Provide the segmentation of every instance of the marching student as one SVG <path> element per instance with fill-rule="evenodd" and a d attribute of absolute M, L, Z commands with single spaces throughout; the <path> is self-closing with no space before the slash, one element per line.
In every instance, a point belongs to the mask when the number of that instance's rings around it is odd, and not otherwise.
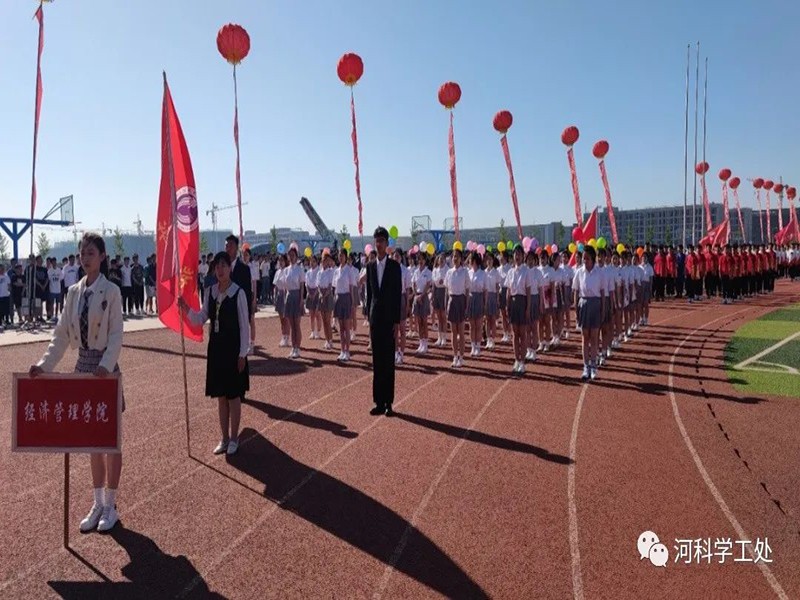
<path fill-rule="evenodd" d="M 310 339 L 320 339 L 319 328 L 318 324 L 320 319 L 319 310 L 320 293 L 319 292 L 319 283 L 318 279 L 321 272 L 316 255 L 312 255 L 309 260 L 309 269 L 305 276 L 307 295 L 305 305 L 306 309 L 309 313 L 311 329 Z"/>
<path fill-rule="evenodd" d="M 445 281 L 447 270 L 445 263 L 445 258 L 443 254 L 437 254 L 432 275 L 433 290 L 432 293 L 432 304 L 437 326 L 437 347 L 445 347 L 447 343 L 447 320 L 446 316 L 447 300 L 447 291 Z"/>
<path fill-rule="evenodd" d="M 332 333 L 331 320 L 334 307 L 334 301 L 333 282 L 334 276 L 333 259 L 329 252 L 323 255 L 323 268 L 319 273 L 317 279 L 319 298 L 319 311 L 321 315 L 322 324 L 324 335 L 326 341 L 323 347 L 326 351 L 332 349 Z"/>
<path fill-rule="evenodd" d="M 289 325 L 285 315 L 285 310 L 287 291 L 285 279 L 285 270 L 288 265 L 288 260 L 285 254 L 281 254 L 278 258 L 276 271 L 274 276 L 273 283 L 275 291 L 275 309 L 280 319 L 281 331 L 281 339 L 279 343 L 279 347 L 287 347 L 289 344 Z"/>
<path fill-rule="evenodd" d="M 553 276 L 553 270 L 549 263 L 547 255 L 544 251 L 535 259 L 536 253 L 528 252 L 528 267 L 531 268 L 535 261 L 539 261 L 539 269 L 542 275 L 543 280 L 540 286 L 540 293 L 543 297 L 543 305 L 542 317 L 540 320 L 540 343 L 537 350 L 541 352 L 547 352 L 550 348 L 550 341 L 553 337 L 553 332 L 551 326 L 553 319 L 552 315 L 554 310 L 557 306 L 557 301 Z"/>
<path fill-rule="evenodd" d="M 566 306 L 565 297 L 565 291 L 566 285 L 565 276 L 565 272 L 561 267 L 560 257 L 557 253 L 543 252 L 547 257 L 552 268 L 552 278 L 554 283 L 555 295 L 555 300 L 553 305 L 552 320 L 552 336 L 551 345 L 555 347 L 559 346 L 561 342 L 561 334 L 564 329 L 565 316 L 564 314 Z"/>
<path fill-rule="evenodd" d="M 452 330 L 453 368 L 463 367 L 463 356 L 465 351 L 464 328 L 464 323 L 466 316 L 466 294 L 468 290 L 469 278 L 466 270 L 462 266 L 463 255 L 461 250 L 455 249 L 452 254 L 453 265 L 447 272 L 445 278 L 445 284 L 448 294 L 447 318 Z"/>
<path fill-rule="evenodd" d="M 509 322 L 509 308 L 507 304 L 508 296 L 508 289 L 506 284 L 508 275 L 512 267 L 509 257 L 509 251 L 504 251 L 499 253 L 501 284 L 499 299 L 499 308 L 503 330 L 503 336 L 500 342 L 507 343 L 511 341 L 511 328 Z"/>
<path fill-rule="evenodd" d="M 202 325 L 210 319 L 205 395 L 217 399 L 220 429 L 222 438 L 212 453 L 234 455 L 239 448 L 239 431 L 241 415 L 241 400 L 249 389 L 249 370 L 247 357 L 250 346 L 250 312 L 244 290 L 231 280 L 231 258 L 224 250 L 216 255 L 213 262 L 217 283 L 205 290 L 205 298 L 200 311 L 193 311 L 181 296 L 178 300 L 179 307 L 186 312 L 189 319 L 194 325 Z"/>
<path fill-rule="evenodd" d="M 259 271 L 257 261 L 254 262 L 250 248 L 246 246 L 242 253 L 242 261 L 249 271 L 249 288 L 250 292 L 249 296 L 250 314 L 250 332 L 249 353 L 253 354 L 254 350 L 256 330 L 255 323 L 255 312 L 257 308 L 257 301 L 258 297 L 257 290 L 257 285 L 259 277 Z"/>
<path fill-rule="evenodd" d="M 513 253 L 514 266 L 510 268 L 506 277 L 505 287 L 507 296 L 508 317 L 513 333 L 513 344 L 515 360 L 512 373 L 525 373 L 526 347 L 526 341 L 529 318 L 528 304 L 531 290 L 530 284 L 531 280 L 529 267 L 524 264 L 524 252 L 522 246 L 517 246 Z M 530 349 L 530 343 L 526 348 Z"/>
<path fill-rule="evenodd" d="M 69 288 L 63 311 L 53 333 L 53 337 L 44 355 L 36 364 L 30 367 L 29 374 L 34 377 L 46 372 L 52 372 L 59 363 L 68 347 L 78 348 L 78 358 L 74 371 L 78 373 L 92 373 L 98 377 L 104 377 L 113 372 L 119 372 L 118 361 L 122 347 L 123 335 L 122 300 L 119 288 L 106 279 L 107 261 L 105 242 L 100 235 L 88 232 L 83 235 L 80 245 L 80 260 L 85 276 L 76 284 Z M 91 453 L 90 460 L 95 503 L 80 524 L 80 531 L 87 532 L 96 529 L 102 532 L 111 530 L 120 518 L 115 504 L 122 469 L 122 453 L 114 454 Z M 125 407 L 123 395 L 123 412 Z"/>
<path fill-rule="evenodd" d="M 632 270 L 635 294 L 633 295 L 634 301 L 634 309 L 632 330 L 637 332 L 643 317 L 643 282 L 644 274 L 642 270 L 642 264 L 644 261 L 644 257 L 637 254 L 633 258 L 633 268 Z"/>
<path fill-rule="evenodd" d="M 625 295 L 624 288 L 624 280 L 621 263 L 621 255 L 616 251 L 612 253 L 612 262 L 613 284 L 614 295 L 612 303 L 613 321 L 613 336 L 611 346 L 614 349 L 619 348 L 623 333 L 623 316 Z"/>
<path fill-rule="evenodd" d="M 408 305 L 408 313 L 411 317 L 408 329 L 408 337 L 418 337 L 419 333 L 417 325 L 417 321 L 413 314 L 413 304 L 415 295 L 413 288 L 413 279 L 418 269 L 417 262 L 417 252 L 410 250 L 405 257 L 404 264 L 409 274 L 409 287 L 407 303 Z"/>
<path fill-rule="evenodd" d="M 466 316 L 470 326 L 471 352 L 472 357 L 480 356 L 482 328 L 485 313 L 486 295 L 486 274 L 481 268 L 481 258 L 477 252 L 473 252 L 469 255 L 468 288 L 468 293 L 466 312 Z"/>
<path fill-rule="evenodd" d="M 649 262 L 645 260 L 641 265 L 642 275 L 642 292 L 641 315 L 641 325 L 646 326 L 649 324 L 649 315 L 650 303 L 652 295 L 652 290 L 654 274 L 653 268 Z"/>
<path fill-rule="evenodd" d="M 596 252 L 596 264 L 594 268 L 600 274 L 601 304 L 601 318 L 599 344 L 599 355 L 597 358 L 597 368 L 601 367 L 604 363 L 606 358 L 610 357 L 613 325 L 612 306 L 614 299 L 614 274 L 611 268 L 606 265 L 607 253 L 606 249 L 598 249 Z"/>
<path fill-rule="evenodd" d="M 527 342 L 527 351 L 523 349 L 524 357 L 521 361 L 523 368 L 521 372 L 524 372 L 525 359 L 534 363 L 537 358 L 536 351 L 540 346 L 539 329 L 541 320 L 544 314 L 543 304 L 544 300 L 543 288 L 544 284 L 544 277 L 538 267 L 539 257 L 535 252 L 528 252 L 528 262 L 526 266 L 528 295 L 527 302 L 527 322 L 522 340 Z"/>
<path fill-rule="evenodd" d="M 305 273 L 303 267 L 298 261 L 298 252 L 296 247 L 290 247 L 288 254 L 289 265 L 284 271 L 284 282 L 286 289 L 286 300 L 284 310 L 285 317 L 288 324 L 292 347 L 289 358 L 299 358 L 302 340 L 301 319 L 303 312 L 303 307 L 301 299 L 301 289 L 305 282 Z"/>
<path fill-rule="evenodd" d="M 407 321 L 409 310 L 409 300 L 412 291 L 411 280 L 411 273 L 404 263 L 404 254 L 401 248 L 396 248 L 393 254 L 393 258 L 400 266 L 402 281 L 401 308 L 400 322 L 397 331 L 395 359 L 395 364 L 398 365 L 402 364 L 407 340 Z"/>
<path fill-rule="evenodd" d="M 572 328 L 572 317 L 573 303 L 572 282 L 574 277 L 575 269 L 569 265 L 571 256 L 569 252 L 565 250 L 561 252 L 561 265 L 562 275 L 564 282 L 564 304 L 562 338 L 569 339 L 569 332 Z"/>
<path fill-rule="evenodd" d="M 134 254 L 132 257 L 131 273 L 133 310 L 137 316 L 143 316 L 144 291 L 144 267 L 140 264 L 138 254 Z"/>
<path fill-rule="evenodd" d="M 0 332 L 12 324 L 11 303 L 11 280 L 8 274 L 6 274 L 4 265 L 0 263 Z"/>
<path fill-rule="evenodd" d="M 486 253 L 484 260 L 486 279 L 486 304 L 485 308 L 486 328 L 486 348 L 492 350 L 495 346 L 495 341 L 497 320 L 499 313 L 499 293 L 503 283 L 501 274 L 498 268 L 499 262 L 497 258 L 491 253 Z"/>
<path fill-rule="evenodd" d="M 55 259 L 48 259 L 48 279 L 49 281 L 47 307 L 47 317 L 55 322 L 58 320 L 59 310 L 59 300 L 61 293 L 61 289 L 62 273 Z"/>
<path fill-rule="evenodd" d="M 350 271 L 351 267 L 348 260 L 348 251 L 343 247 L 339 251 L 339 266 L 335 269 L 332 283 L 335 293 L 334 318 L 338 319 L 341 351 L 337 361 L 346 362 L 350 360 L 350 345 L 351 341 L 350 322 L 352 315 L 353 302 L 352 297 L 352 287 L 353 277 Z"/>
<path fill-rule="evenodd" d="M 428 352 L 428 318 L 430 314 L 430 304 L 429 293 L 432 287 L 433 276 L 427 265 L 427 259 L 425 253 L 419 252 L 417 256 L 417 268 L 412 277 L 412 285 L 414 296 L 412 308 L 412 313 L 416 320 L 419 334 L 419 346 L 416 352 L 418 354 L 424 354 Z"/>
<path fill-rule="evenodd" d="M 596 268 L 596 254 L 593 246 L 585 245 L 583 255 L 583 265 L 577 269 L 573 281 L 573 289 L 579 309 L 579 323 L 581 327 L 583 340 L 583 355 L 584 367 L 581 377 L 584 380 L 596 378 L 596 358 L 598 354 L 598 338 L 602 317 L 601 297 L 602 293 L 602 276 Z"/>

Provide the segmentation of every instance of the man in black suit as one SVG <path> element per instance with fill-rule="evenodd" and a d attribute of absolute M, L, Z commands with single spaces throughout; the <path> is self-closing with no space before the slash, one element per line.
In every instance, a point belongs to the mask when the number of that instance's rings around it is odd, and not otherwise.
<path fill-rule="evenodd" d="M 366 301 L 368 309 L 373 362 L 373 399 L 375 406 L 369 414 L 393 416 L 392 405 L 394 398 L 395 374 L 395 335 L 400 322 L 401 309 L 402 277 L 399 263 L 389 258 L 387 254 L 389 234 L 385 227 L 378 227 L 374 233 L 375 248 L 377 252 L 377 260 L 367 265 L 367 278 Z"/>
<path fill-rule="evenodd" d="M 250 269 L 238 256 L 239 244 L 239 238 L 231 233 L 226 239 L 225 250 L 231 260 L 231 280 L 244 290 L 247 301 L 249 314 L 254 315 L 254 307 L 252 295 L 252 277 Z"/>

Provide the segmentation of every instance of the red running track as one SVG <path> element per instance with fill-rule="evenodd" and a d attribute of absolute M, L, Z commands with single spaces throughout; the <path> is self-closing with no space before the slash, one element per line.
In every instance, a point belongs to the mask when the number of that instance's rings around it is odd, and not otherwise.
<path fill-rule="evenodd" d="M 0 470 L 0 598 L 226 597 L 231 598 L 494 597 L 499 598 L 800 597 L 800 444 L 798 399 L 743 397 L 729 385 L 721 366 L 724 343 L 738 326 L 776 307 L 798 301 L 798 288 L 782 282 L 774 295 L 728 306 L 669 302 L 652 308 L 651 324 L 615 354 L 594 383 L 582 384 L 576 336 L 555 351 L 542 356 L 523 378 L 511 377 L 511 349 L 505 345 L 456 371 L 449 369 L 449 351 L 436 349 L 429 358 L 409 357 L 397 374 L 397 418 L 370 417 L 371 374 L 362 334 L 350 365 L 336 364 L 336 351 L 326 352 L 309 342 L 300 361 L 284 360 L 275 319 L 256 321 L 263 353 L 252 361 L 251 391 L 243 411 L 243 442 L 239 455 L 229 460 L 210 455 L 218 437 L 215 404 L 202 396 L 205 365 L 203 345 L 188 343 L 193 458 L 186 457 L 179 337 L 163 330 L 126 334 L 122 358 L 128 408 L 124 425 L 125 461 L 119 503 L 122 521 L 111 535 L 78 535 L 76 526 L 92 501 L 87 458 L 73 457 L 70 551 L 61 549 L 62 460 L 59 456 L 10 454 L 10 371 L 23 371 L 42 353 L 43 343 L 0 348 L 0 360 L 11 368 L 0 376 Z M 744 538 L 769 538 L 773 563 L 675 564 L 675 538 Z M 670 562 L 662 570 L 639 558 L 636 540 L 645 529 L 655 531 L 670 551 Z"/>

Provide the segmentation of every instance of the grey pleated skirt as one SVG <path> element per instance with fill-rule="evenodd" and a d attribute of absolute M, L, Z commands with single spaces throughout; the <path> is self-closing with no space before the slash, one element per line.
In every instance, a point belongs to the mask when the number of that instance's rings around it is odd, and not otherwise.
<path fill-rule="evenodd" d="M 285 316 L 286 290 L 277 290 L 275 296 L 275 309 L 277 314 L 281 317 Z"/>
<path fill-rule="evenodd" d="M 447 306 L 446 288 L 442 287 L 433 287 L 433 309 L 437 311 L 446 310 Z"/>
<path fill-rule="evenodd" d="M 414 317 L 427 318 L 430 314 L 430 301 L 427 294 L 422 294 L 420 295 L 415 295 L 412 307 L 412 313 Z"/>
<path fill-rule="evenodd" d="M 314 311 L 319 310 L 319 302 L 320 296 L 318 288 L 307 288 L 307 295 L 305 305 L 306 309 L 310 311 Z"/>
<path fill-rule="evenodd" d="M 486 298 L 485 315 L 490 318 L 496 318 L 499 313 L 499 301 L 497 292 L 488 292 Z"/>
<path fill-rule="evenodd" d="M 463 295 L 450 295 L 447 310 L 447 320 L 452 323 L 461 323 L 465 321 L 467 298 Z"/>
<path fill-rule="evenodd" d="M 607 325 L 611 323 L 613 318 L 612 304 L 611 299 L 608 295 L 602 299 L 603 312 L 602 315 L 602 324 L 603 326 Z"/>
<path fill-rule="evenodd" d="M 343 293 L 336 294 L 334 309 L 334 318 L 341 320 L 346 320 L 351 318 L 353 308 L 351 295 L 349 292 Z"/>
<path fill-rule="evenodd" d="M 510 324 L 521 326 L 528 324 L 527 298 L 526 295 L 513 295 L 511 298 L 508 310 Z"/>
<path fill-rule="evenodd" d="M 579 302 L 578 323 L 582 329 L 591 329 L 600 328 L 602 321 L 602 307 L 601 298 L 597 297 L 591 297 L 589 298 L 581 298 Z"/>
<path fill-rule="evenodd" d="M 541 318 L 541 314 L 540 297 L 538 293 L 532 295 L 529 297 L 528 316 L 529 322 L 532 323 L 537 320 Z"/>
<path fill-rule="evenodd" d="M 287 293 L 284 311 L 285 318 L 293 319 L 302 316 L 303 310 L 300 294 L 300 290 L 289 290 Z"/>
<path fill-rule="evenodd" d="M 481 319 L 484 315 L 484 301 L 483 292 L 470 293 L 467 299 L 466 316 L 467 319 Z"/>
<path fill-rule="evenodd" d="M 641 290 L 642 292 L 642 301 L 645 302 L 649 301 L 651 297 L 651 282 L 643 282 Z"/>
<path fill-rule="evenodd" d="M 102 360 L 105 350 L 100 350 L 78 347 L 78 359 L 74 371 L 76 373 L 94 373 Z M 126 406 L 125 401 L 124 390 L 122 396 L 122 412 L 124 412 Z M 120 373 L 119 365 L 115 364 L 113 371 L 115 373 Z"/>

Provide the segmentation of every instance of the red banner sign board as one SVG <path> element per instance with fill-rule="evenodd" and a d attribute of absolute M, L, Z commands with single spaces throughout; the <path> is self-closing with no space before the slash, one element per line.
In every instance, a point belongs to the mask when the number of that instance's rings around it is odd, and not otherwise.
<path fill-rule="evenodd" d="M 12 451 L 21 452 L 82 453 L 113 453 L 121 451 L 121 436 L 122 385 L 118 374 L 102 378 L 89 374 L 47 374 L 32 378 L 25 374 L 15 373 L 13 378 L 12 433 Z"/>

